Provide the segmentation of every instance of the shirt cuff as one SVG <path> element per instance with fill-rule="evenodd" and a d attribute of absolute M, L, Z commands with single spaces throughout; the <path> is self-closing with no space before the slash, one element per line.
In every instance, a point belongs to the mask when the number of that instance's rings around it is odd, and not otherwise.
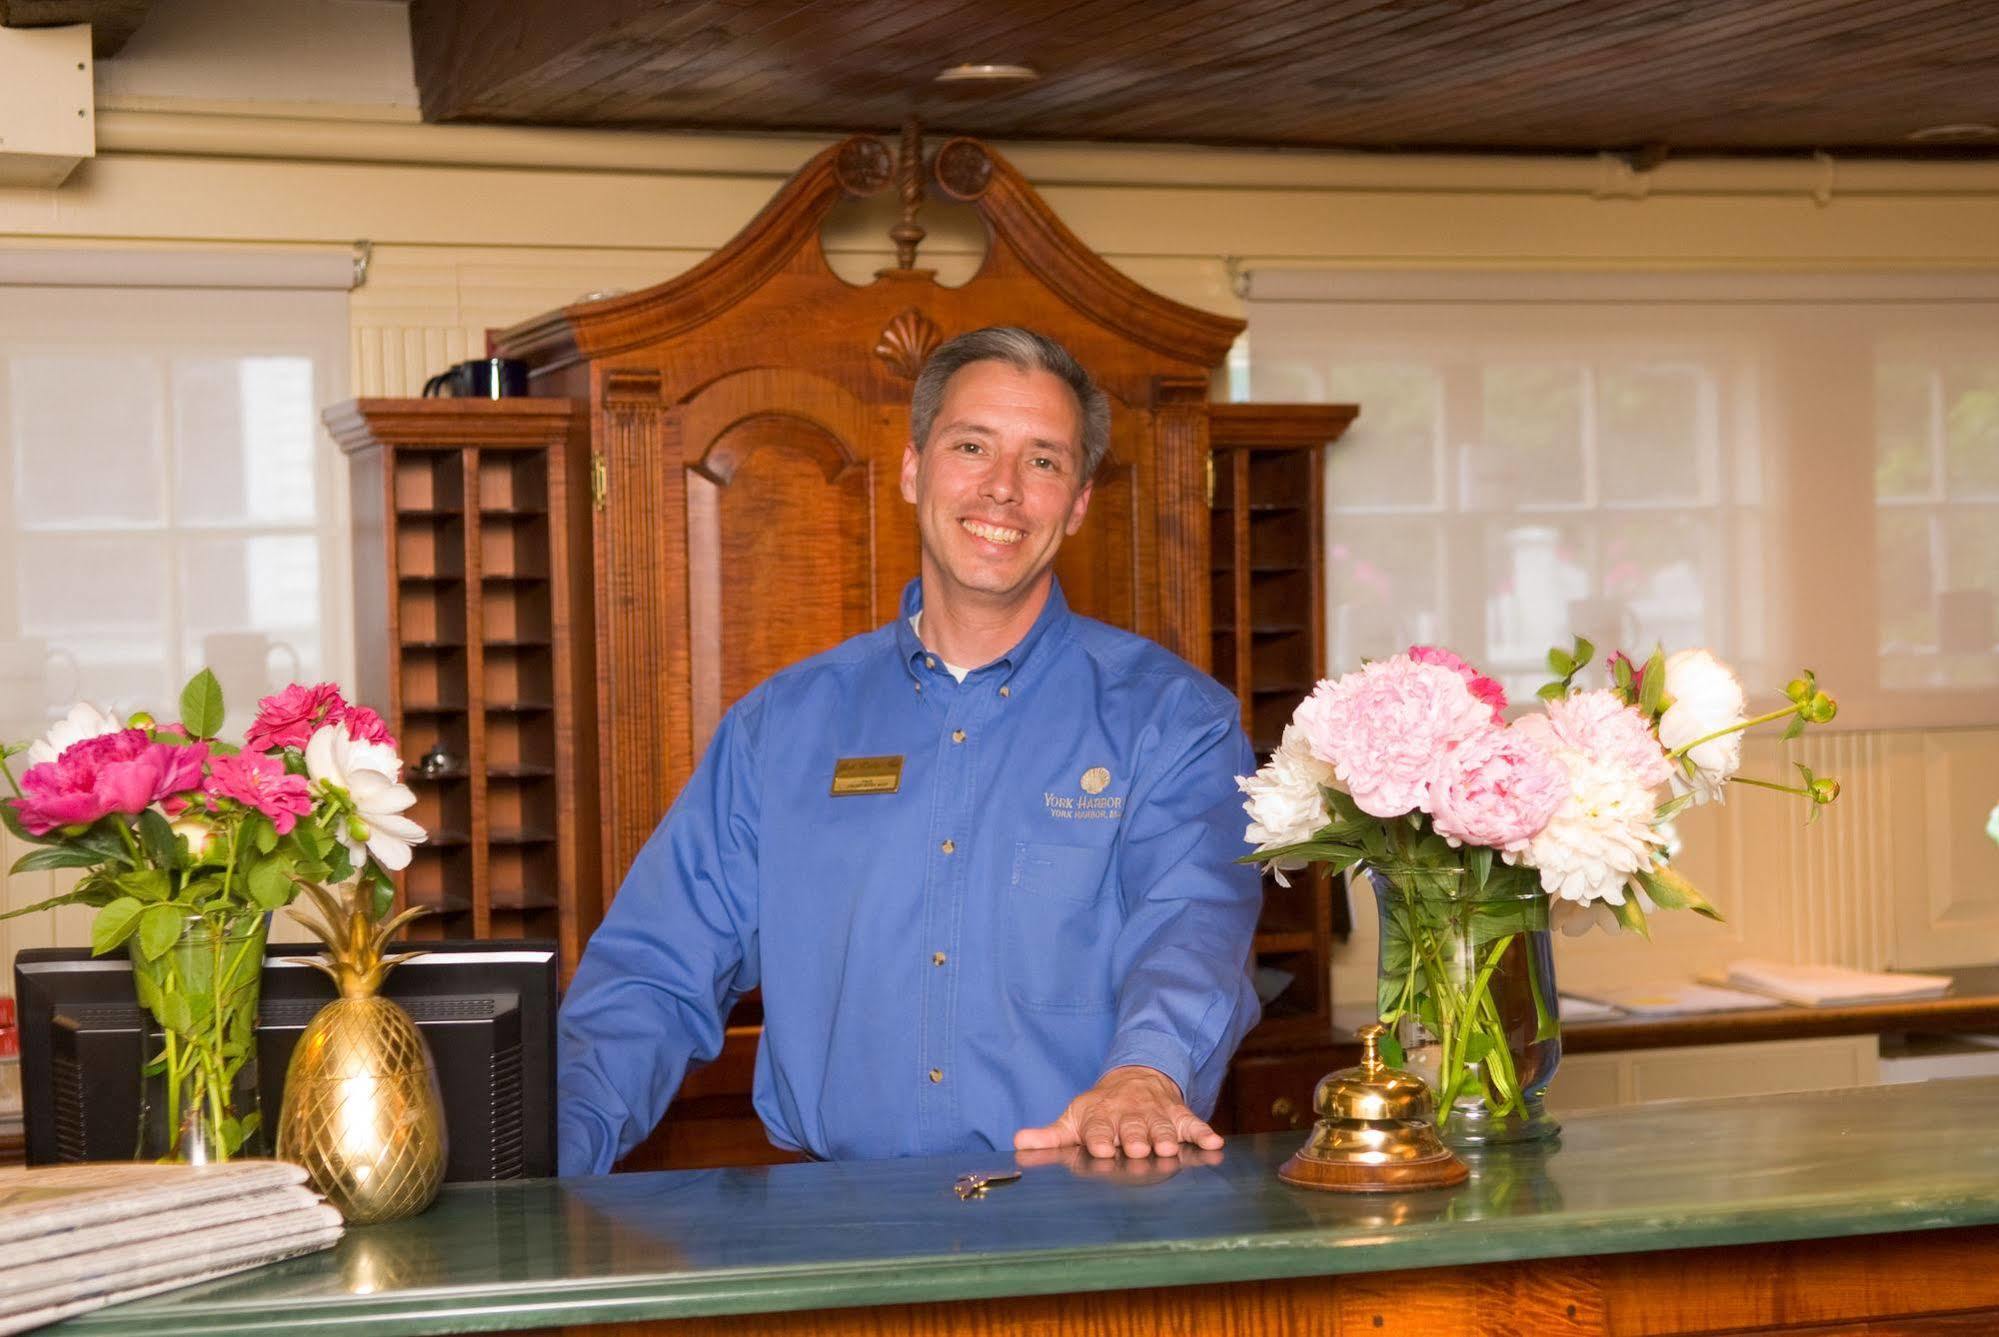
<path fill-rule="evenodd" d="M 1165 1031 L 1135 1028 L 1119 1034 L 1102 1066 L 1103 1071 L 1130 1065 L 1149 1067 L 1163 1074 L 1179 1087 L 1183 1102 L 1190 1100 L 1190 1087 L 1193 1074 L 1191 1058 L 1187 1045 Z"/>

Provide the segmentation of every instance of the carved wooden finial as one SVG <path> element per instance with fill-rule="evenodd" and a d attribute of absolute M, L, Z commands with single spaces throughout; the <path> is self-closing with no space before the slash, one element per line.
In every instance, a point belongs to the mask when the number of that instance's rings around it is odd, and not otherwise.
<path fill-rule="evenodd" d="M 922 139 L 920 122 L 912 116 L 904 123 L 897 169 L 902 215 L 900 221 L 889 230 L 896 247 L 898 268 L 913 269 L 918 247 L 927 231 L 915 221 L 923 202 L 924 190 L 922 175 Z"/>

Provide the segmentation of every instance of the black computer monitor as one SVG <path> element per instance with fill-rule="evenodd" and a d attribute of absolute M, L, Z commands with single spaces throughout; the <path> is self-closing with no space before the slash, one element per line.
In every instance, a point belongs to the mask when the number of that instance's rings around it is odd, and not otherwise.
<path fill-rule="evenodd" d="M 382 991 L 412 1015 L 435 1059 L 448 1128 L 448 1182 L 551 1176 L 556 1168 L 555 1077 L 556 947 L 545 941 L 446 941 L 422 946 L 426 954 L 393 969 Z M 17 954 L 14 975 L 20 1033 L 27 1162 L 131 1159 L 136 1149 L 142 1024 L 154 1025 L 137 1003 L 126 953 L 93 958 L 86 949 L 27 949 Z M 317 951 L 313 944 L 289 943 L 268 946 L 258 1016 L 259 1082 L 266 1124 L 275 1132 L 286 1066 L 303 1028 L 336 993 L 330 981 L 303 960 Z"/>

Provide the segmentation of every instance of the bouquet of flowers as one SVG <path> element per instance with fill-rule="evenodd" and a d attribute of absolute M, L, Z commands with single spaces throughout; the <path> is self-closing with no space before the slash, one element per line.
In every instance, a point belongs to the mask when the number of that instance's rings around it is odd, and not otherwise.
<path fill-rule="evenodd" d="M 389 872 L 405 867 L 425 830 L 404 814 L 416 798 L 400 780 L 402 761 L 383 721 L 373 710 L 347 703 L 333 684 L 293 685 L 264 700 L 240 747 L 216 738 L 225 716 L 221 688 L 205 668 L 182 691 L 180 723 L 162 726 L 143 713 L 121 722 L 80 703 L 42 739 L 25 748 L 0 746 L 0 768 L 12 795 L 0 799 L 0 822 L 33 848 L 10 871 L 86 869 L 70 891 L 12 914 L 70 905 L 93 906 L 92 952 L 129 948 L 139 1000 L 162 1028 L 158 1050 L 146 1054 L 147 1118 L 157 1125 L 148 1149 L 172 1159 L 222 1160 L 261 1145 L 256 1111 L 237 1114 L 239 1094 L 254 1082 L 256 996 L 269 913 L 289 904 L 301 886 L 360 881 L 385 911 L 394 891 Z M 28 766 L 17 781 L 8 759 L 23 753 Z"/>
<path fill-rule="evenodd" d="M 1641 666 L 1621 652 L 1609 658 L 1607 685 L 1587 689 L 1577 682 L 1596 650 L 1580 638 L 1571 650 L 1551 650 L 1542 709 L 1506 723 L 1501 685 L 1447 650 L 1422 645 L 1318 686 L 1298 708 L 1269 764 L 1237 783 L 1247 797 L 1249 856 L 1282 874 L 1316 861 L 1339 871 L 1359 864 L 1373 877 L 1383 913 L 1378 1003 L 1389 1063 L 1413 1067 L 1434 1085 L 1448 1135 L 1463 1141 L 1509 1140 L 1553 1131 L 1538 1103 L 1560 1053 L 1546 929 L 1646 931 L 1646 915 L 1663 907 L 1721 916 L 1674 866 L 1673 817 L 1689 805 L 1721 800 L 1729 782 L 1779 789 L 1805 799 L 1811 817 L 1838 795 L 1838 783 L 1800 766 L 1801 784 L 1784 785 L 1737 776 L 1744 730 L 1787 719 L 1786 738 L 1833 718 L 1837 707 L 1808 671 L 1787 686 L 1785 708 L 1752 718 L 1735 674 L 1706 649 L 1654 654 Z"/>

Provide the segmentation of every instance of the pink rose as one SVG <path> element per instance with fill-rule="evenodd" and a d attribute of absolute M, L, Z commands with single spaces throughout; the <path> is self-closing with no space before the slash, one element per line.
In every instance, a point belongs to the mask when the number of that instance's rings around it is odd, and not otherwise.
<path fill-rule="evenodd" d="M 1552 753 L 1566 747 L 1598 760 L 1614 762 L 1631 773 L 1638 783 L 1649 789 L 1665 783 L 1674 769 L 1641 710 L 1624 704 L 1613 690 L 1599 689 L 1549 701 L 1544 715 L 1526 715 L 1513 725 Z"/>
<path fill-rule="evenodd" d="M 313 810 L 308 778 L 290 774 L 276 757 L 253 753 L 214 758 L 205 788 L 212 797 L 233 800 L 270 818 L 278 835 L 290 834 L 298 817 L 307 815 Z"/>
<path fill-rule="evenodd" d="M 1420 663 L 1439 665 L 1451 669 L 1459 674 L 1472 694 L 1491 708 L 1494 724 L 1503 723 L 1503 713 L 1507 700 L 1503 687 L 1496 680 L 1481 674 L 1466 661 L 1447 649 L 1433 646 L 1412 646 L 1407 652 L 1409 657 Z"/>
<path fill-rule="evenodd" d="M 1431 789 L 1431 810 L 1436 831 L 1455 845 L 1488 846 L 1506 853 L 1519 853 L 1546 826 L 1570 791 L 1567 770 L 1520 730 L 1493 726 L 1463 741 L 1440 757 Z"/>
<path fill-rule="evenodd" d="M 351 706 L 337 722 L 344 724 L 352 738 L 359 742 L 383 744 L 394 750 L 395 742 L 385 723 L 376 711 L 364 706 Z"/>
<path fill-rule="evenodd" d="M 207 744 L 182 745 L 151 742 L 143 730 L 129 729 L 73 743 L 57 760 L 31 767 L 21 779 L 22 797 L 13 801 L 24 827 L 37 837 L 59 827 L 86 826 L 111 813 L 136 814 L 152 804 L 200 786 Z"/>
<path fill-rule="evenodd" d="M 302 748 L 316 728 L 330 719 L 337 718 L 349 709 L 334 683 L 321 683 L 310 686 L 291 684 L 278 693 L 260 700 L 258 714 L 246 732 L 244 746 L 246 751 L 267 752 L 286 747 Z"/>
<path fill-rule="evenodd" d="M 1303 730 L 1314 754 L 1332 766 L 1339 781 L 1363 812 L 1388 819 L 1427 806 L 1438 757 L 1461 741 L 1493 726 L 1490 707 L 1476 698 L 1459 673 L 1447 667 L 1422 663 L 1402 655 L 1376 662 L 1336 680 L 1322 681 L 1296 712 L 1295 721 Z"/>

